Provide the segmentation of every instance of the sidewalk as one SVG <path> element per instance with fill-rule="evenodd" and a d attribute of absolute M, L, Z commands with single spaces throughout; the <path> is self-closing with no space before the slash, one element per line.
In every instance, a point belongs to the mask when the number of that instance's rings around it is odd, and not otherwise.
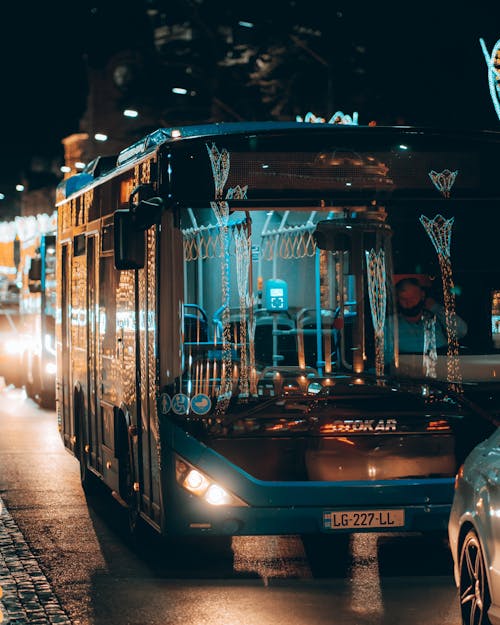
<path fill-rule="evenodd" d="M 22 534 L 0 498 L 0 621 L 1 625 L 72 625 L 70 620 L 53 592 L 47 579 L 40 568 Z"/>

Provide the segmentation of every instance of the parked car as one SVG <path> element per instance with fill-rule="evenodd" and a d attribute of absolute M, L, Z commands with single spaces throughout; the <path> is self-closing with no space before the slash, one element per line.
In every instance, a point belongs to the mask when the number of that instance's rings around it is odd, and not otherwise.
<path fill-rule="evenodd" d="M 458 590 L 463 625 L 500 625 L 500 426 L 489 437 L 474 448 L 460 468 L 456 478 L 456 485 L 448 528 L 449 540 L 453 558 L 455 580 Z"/>

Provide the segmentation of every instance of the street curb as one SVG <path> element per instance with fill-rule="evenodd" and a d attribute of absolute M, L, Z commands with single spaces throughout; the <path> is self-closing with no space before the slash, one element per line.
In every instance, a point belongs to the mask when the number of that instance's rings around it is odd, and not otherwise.
<path fill-rule="evenodd" d="M 71 621 L 61 606 L 47 579 L 25 540 L 23 535 L 0 498 L 0 625 L 71 625 Z"/>

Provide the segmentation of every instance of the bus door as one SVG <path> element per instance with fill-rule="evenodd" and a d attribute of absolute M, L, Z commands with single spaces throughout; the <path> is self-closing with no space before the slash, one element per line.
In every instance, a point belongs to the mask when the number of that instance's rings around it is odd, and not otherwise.
<path fill-rule="evenodd" d="M 156 304 L 156 290 L 157 286 L 156 265 L 156 234 L 153 228 L 146 231 L 146 260 L 144 268 L 137 272 L 137 296 L 138 342 L 140 353 L 140 401 L 141 421 L 140 446 L 139 453 L 142 459 L 140 470 L 141 492 L 141 506 L 148 517 L 160 524 L 160 488 L 159 437 L 158 420 L 156 412 Z"/>

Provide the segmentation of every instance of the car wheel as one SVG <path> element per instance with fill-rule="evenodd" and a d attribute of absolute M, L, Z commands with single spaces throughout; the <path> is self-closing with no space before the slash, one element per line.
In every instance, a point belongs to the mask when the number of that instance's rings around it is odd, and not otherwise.
<path fill-rule="evenodd" d="M 491 602 L 484 558 L 478 536 L 474 529 L 470 529 L 467 534 L 461 548 L 459 564 L 460 576 L 460 605 L 463 625 L 491 625 L 487 613 Z"/>

